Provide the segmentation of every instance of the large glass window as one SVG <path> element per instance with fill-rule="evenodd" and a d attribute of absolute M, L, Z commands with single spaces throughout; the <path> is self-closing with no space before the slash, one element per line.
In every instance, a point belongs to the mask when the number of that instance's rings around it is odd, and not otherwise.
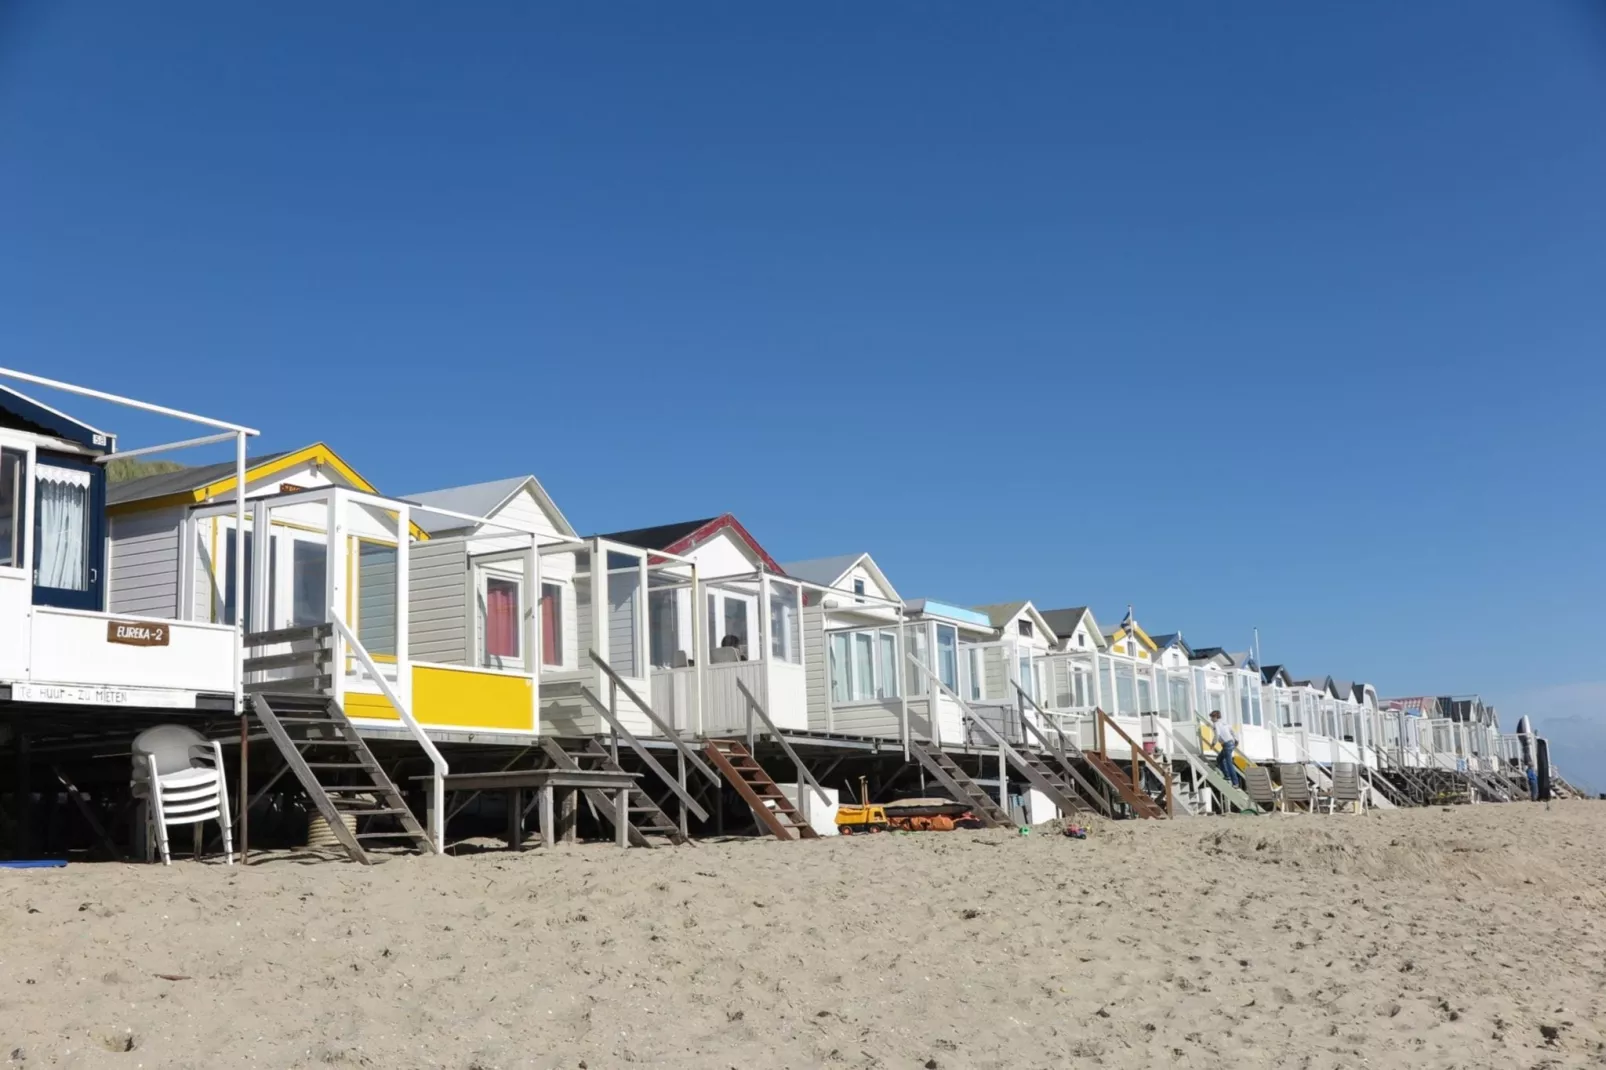
<path fill-rule="evenodd" d="M 1098 655 L 1098 682 L 1099 686 L 1097 702 L 1104 707 L 1106 713 L 1111 712 L 1110 707 L 1115 697 L 1115 690 L 1111 659 L 1102 655 Z"/>
<path fill-rule="evenodd" d="M 675 656 L 682 653 L 679 640 L 678 592 L 673 590 L 657 590 L 648 592 L 650 662 L 655 667 L 664 668 L 677 667 L 685 663 L 685 658 Z"/>
<path fill-rule="evenodd" d="M 1137 709 L 1139 713 L 1153 713 L 1156 709 L 1153 694 L 1153 685 L 1146 673 L 1140 671 L 1137 677 Z"/>
<path fill-rule="evenodd" d="M 879 635 L 881 654 L 880 694 L 882 698 L 894 698 L 899 696 L 899 670 L 897 633 L 892 631 L 881 631 Z"/>
<path fill-rule="evenodd" d="M 1134 682 L 1134 667 L 1129 664 L 1116 665 L 1115 675 L 1117 714 L 1131 715 L 1137 712 Z"/>
<path fill-rule="evenodd" d="M 907 628 L 908 654 L 918 665 L 930 666 L 929 634 L 926 625 L 916 625 Z M 911 696 L 920 696 L 929 693 L 928 679 L 925 672 L 911 662 L 906 667 L 907 693 Z"/>
<path fill-rule="evenodd" d="M 938 624 L 936 628 L 938 658 L 937 671 L 942 684 L 958 694 L 958 669 L 957 630 L 951 626 Z"/>
<path fill-rule="evenodd" d="M 859 632 L 853 634 L 853 649 L 852 698 L 857 701 L 874 698 L 875 633 L 871 632 Z"/>
<path fill-rule="evenodd" d="M 1188 683 L 1185 675 L 1180 674 L 1170 677 L 1169 684 L 1171 693 L 1170 710 L 1173 721 L 1186 723 L 1192 720 Z"/>
<path fill-rule="evenodd" d="M 724 625 L 724 634 L 722 638 L 722 645 L 727 645 L 733 637 L 741 649 L 746 650 L 749 645 L 748 605 L 745 599 L 734 597 L 727 595 L 724 599 L 723 615 Z"/>
<path fill-rule="evenodd" d="M 1037 695 L 1030 654 L 1022 654 L 1017 657 L 1017 673 L 1020 686 L 1027 696 L 1035 699 Z"/>
<path fill-rule="evenodd" d="M 982 701 L 986 694 L 986 683 L 985 648 L 970 645 L 966 650 L 966 658 L 968 673 L 968 696 L 971 701 Z"/>
<path fill-rule="evenodd" d="M 849 636 L 843 632 L 829 636 L 829 662 L 832 702 L 838 704 L 849 701 L 851 672 L 850 663 Z"/>
<path fill-rule="evenodd" d="M 1252 725 L 1250 694 L 1247 681 L 1238 675 L 1234 681 L 1238 692 L 1239 706 L 1239 723 L 1243 725 Z"/>
<path fill-rule="evenodd" d="M 293 543 L 292 572 L 292 626 L 306 626 L 324 623 L 328 618 L 328 610 L 325 604 L 327 593 L 327 548 L 324 542 L 295 539 Z"/>
<path fill-rule="evenodd" d="M 25 568 L 24 554 L 26 523 L 27 456 L 24 451 L 8 448 L 0 449 L 0 567 Z"/>
<path fill-rule="evenodd" d="M 221 623 L 232 625 L 241 622 L 237 616 L 238 598 L 235 563 L 236 540 L 232 528 L 222 528 L 217 535 L 224 543 L 223 562 L 223 608 Z M 267 581 L 268 603 L 267 626 L 270 630 L 283 624 L 277 618 L 279 600 L 277 595 L 279 535 L 271 535 L 268 556 L 268 577 Z M 254 585 L 253 578 L 254 562 L 254 532 L 247 530 L 245 534 L 245 550 L 244 569 L 245 577 L 244 624 L 248 631 L 253 627 Z"/>
<path fill-rule="evenodd" d="M 771 654 L 778 661 L 796 664 L 802 663 L 802 644 L 800 628 L 800 589 L 790 584 L 772 581 L 770 583 L 770 636 Z"/>

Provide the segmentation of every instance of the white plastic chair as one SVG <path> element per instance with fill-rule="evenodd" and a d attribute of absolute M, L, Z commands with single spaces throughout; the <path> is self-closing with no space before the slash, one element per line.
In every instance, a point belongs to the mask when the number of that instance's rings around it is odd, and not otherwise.
<path fill-rule="evenodd" d="M 219 823 L 227 865 L 232 865 L 232 826 L 220 745 L 180 726 L 164 726 L 141 734 L 134 746 L 134 794 L 147 802 L 147 858 L 153 843 L 166 866 L 172 864 L 168 828 L 176 824 L 195 826 L 197 850 L 199 854 L 199 824 L 210 820 Z"/>

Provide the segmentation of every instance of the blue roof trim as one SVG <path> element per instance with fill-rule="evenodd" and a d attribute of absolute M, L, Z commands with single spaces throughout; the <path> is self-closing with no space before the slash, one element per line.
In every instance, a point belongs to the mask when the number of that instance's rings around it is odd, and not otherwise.
<path fill-rule="evenodd" d="M 114 452 L 115 448 L 115 436 L 101 431 L 71 418 L 8 387 L 0 386 L 0 409 L 43 433 L 104 453 Z"/>
<path fill-rule="evenodd" d="M 930 615 L 943 617 L 988 628 L 992 627 L 991 621 L 984 615 L 968 608 L 941 602 L 930 598 L 920 600 L 920 612 Z"/>

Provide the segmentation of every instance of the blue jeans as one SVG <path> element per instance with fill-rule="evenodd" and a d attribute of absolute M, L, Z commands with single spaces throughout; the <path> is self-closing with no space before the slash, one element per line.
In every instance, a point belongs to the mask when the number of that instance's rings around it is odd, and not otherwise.
<path fill-rule="evenodd" d="M 1217 757 L 1218 767 L 1223 777 L 1233 786 L 1242 789 L 1243 783 L 1235 764 L 1234 759 L 1236 744 L 1232 742 L 1226 742 L 1221 744 Z"/>

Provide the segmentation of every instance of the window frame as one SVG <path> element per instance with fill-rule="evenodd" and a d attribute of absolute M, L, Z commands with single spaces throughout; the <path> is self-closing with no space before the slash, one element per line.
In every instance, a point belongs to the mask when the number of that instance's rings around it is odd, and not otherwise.
<path fill-rule="evenodd" d="M 10 435 L 0 432 L 0 448 L 20 458 L 21 469 L 18 487 L 21 515 L 13 520 L 13 534 L 21 536 L 12 540 L 16 547 L 15 564 L 0 566 L 0 571 L 31 581 L 31 562 L 33 558 L 33 535 L 35 502 L 34 475 L 37 462 L 37 451 L 34 441 L 19 435 Z"/>
<path fill-rule="evenodd" d="M 526 632 L 525 613 L 527 598 L 525 577 L 516 573 L 486 568 L 491 562 L 473 562 L 475 598 L 475 663 L 476 668 L 496 670 L 525 671 Z M 488 650 L 489 586 L 491 579 L 512 585 L 515 591 L 515 645 L 519 652 L 517 656 L 491 655 Z"/>

